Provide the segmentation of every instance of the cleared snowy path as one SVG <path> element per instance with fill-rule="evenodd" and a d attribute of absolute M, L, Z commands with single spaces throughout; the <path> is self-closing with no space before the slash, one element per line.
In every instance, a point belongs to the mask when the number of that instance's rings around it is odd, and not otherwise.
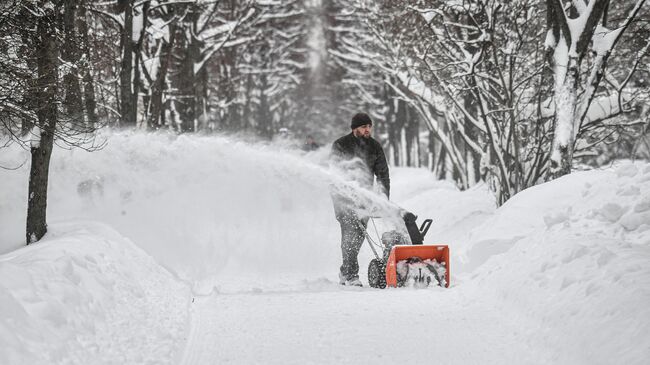
<path fill-rule="evenodd" d="M 542 363 L 549 362 L 542 357 L 550 354 L 537 344 L 533 347 L 524 340 L 532 326 L 514 319 L 512 314 L 480 299 L 467 297 L 459 289 L 397 289 L 379 290 L 367 288 L 340 288 L 335 283 L 324 281 L 307 283 L 293 291 L 235 293 L 214 295 L 196 299 L 192 308 L 192 327 L 185 352 L 183 365 L 229 363 L 302 364 L 423 363 L 434 358 L 437 364 L 475 364 Z"/>

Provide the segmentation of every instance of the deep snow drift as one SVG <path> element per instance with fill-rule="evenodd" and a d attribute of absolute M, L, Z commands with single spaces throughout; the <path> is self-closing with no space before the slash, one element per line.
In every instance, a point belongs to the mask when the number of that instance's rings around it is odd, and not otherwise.
<path fill-rule="evenodd" d="M 429 349 L 413 347 L 416 334 L 400 317 L 420 322 L 434 334 L 436 325 L 445 324 L 444 334 L 437 343 L 463 353 L 443 358 L 449 363 L 492 363 L 529 360 L 540 363 L 644 363 L 650 352 L 650 164 L 623 162 L 609 169 L 581 172 L 521 192 L 497 211 L 490 193 L 482 185 L 461 193 L 447 182 L 436 182 L 425 169 L 392 169 L 392 200 L 422 217 L 435 219 L 425 243 L 448 243 L 452 249 L 450 290 L 342 290 L 336 284 L 339 232 L 329 197 L 329 183 L 338 176 L 324 165 L 326 149 L 305 155 L 268 146 L 251 146 L 224 138 L 117 133 L 110 135 L 108 148 L 98 152 L 56 150 L 52 161 L 48 215 L 53 229 L 44 242 L 16 251 L 23 239 L 28 169 L 0 170 L 0 253 L 0 304 L 11 309 L 0 316 L 1 363 L 44 362 L 108 362 L 118 354 L 117 362 L 164 362 L 203 363 L 226 362 L 233 354 L 248 353 L 239 362 L 256 362 L 258 352 L 270 363 L 286 363 L 288 349 L 275 332 L 305 344 L 322 343 L 320 350 L 306 346 L 294 353 L 293 362 L 391 362 L 399 354 L 381 351 L 398 343 L 411 349 L 406 359 L 415 361 Z M 28 154 L 12 146 L 0 153 L 2 166 L 18 166 Z M 398 340 L 381 336 L 348 336 L 359 329 L 402 334 Z M 363 272 L 372 254 L 364 243 L 359 262 Z M 204 303 L 193 309 L 189 335 L 187 304 L 194 298 Z M 129 340 L 143 331 L 152 331 L 146 343 Z M 227 347 L 201 348 L 199 338 Z M 100 221 L 113 227 L 119 234 L 107 227 L 78 220 Z M 392 223 L 379 220 L 379 230 L 391 228 Z M 247 341 L 256 341 L 257 351 L 251 351 Z M 155 259 L 132 246 L 130 240 Z M 243 333 L 238 324 L 249 326 Z M 309 331 L 316 325 L 322 332 Z"/>
<path fill-rule="evenodd" d="M 78 222 L 51 226 L 48 235 L 37 244 L 20 249 L 0 257 L 0 360 L 1 364 L 46 364 L 59 363 L 92 364 L 138 363 L 173 364 L 178 362 L 188 326 L 189 289 L 177 281 L 148 255 L 111 229 L 100 224 Z"/>
<path fill-rule="evenodd" d="M 505 310 L 515 309 L 523 315 L 537 320 L 538 327 L 529 329 L 530 336 L 559 351 L 554 361 L 573 363 L 645 363 L 650 355 L 650 247 L 650 164 L 622 163 L 608 170 L 578 172 L 524 191 L 509 201 L 492 216 L 470 232 L 464 252 L 468 271 L 478 266 L 467 280 L 469 284 L 496 295 L 507 306 Z"/>

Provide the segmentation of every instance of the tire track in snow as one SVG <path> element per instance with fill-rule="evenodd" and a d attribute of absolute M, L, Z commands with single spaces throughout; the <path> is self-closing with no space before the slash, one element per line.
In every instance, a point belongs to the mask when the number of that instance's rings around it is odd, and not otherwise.
<path fill-rule="evenodd" d="M 197 310 L 200 308 L 197 304 L 204 299 L 193 297 L 189 309 L 189 321 L 190 319 L 187 341 L 180 364 L 183 365 L 188 365 L 197 364 L 200 352 L 196 350 L 194 345 L 200 342 L 199 334 L 203 333 L 206 330 L 200 327 L 204 322 L 200 320 L 196 320 L 197 314 Z"/>

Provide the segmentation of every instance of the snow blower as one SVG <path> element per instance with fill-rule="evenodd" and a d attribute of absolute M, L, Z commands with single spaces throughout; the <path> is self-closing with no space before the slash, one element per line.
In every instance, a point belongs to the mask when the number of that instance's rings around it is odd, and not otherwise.
<path fill-rule="evenodd" d="M 449 249 L 447 245 L 424 245 L 423 240 L 432 223 L 432 219 L 425 219 L 418 229 L 416 222 L 416 217 L 411 212 L 403 215 L 410 241 L 401 233 L 395 230 L 383 233 L 380 238 L 373 218 L 369 218 L 379 239 L 379 244 L 366 232 L 366 237 L 375 257 L 368 265 L 368 280 L 371 287 L 383 289 L 387 286 L 396 287 L 411 286 L 421 288 L 436 285 L 448 288 L 450 284 Z M 380 257 L 378 250 L 383 253 Z"/>

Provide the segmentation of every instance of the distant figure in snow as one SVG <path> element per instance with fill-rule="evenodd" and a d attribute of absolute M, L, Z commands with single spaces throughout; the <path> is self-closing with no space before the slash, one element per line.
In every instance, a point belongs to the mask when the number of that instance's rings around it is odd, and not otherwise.
<path fill-rule="evenodd" d="M 312 135 L 308 135 L 303 145 L 302 149 L 305 151 L 314 151 L 321 147 L 320 146 L 314 139 Z"/>
<path fill-rule="evenodd" d="M 347 176 L 357 182 L 363 187 L 372 188 L 376 176 L 378 182 L 383 193 L 388 197 L 390 192 L 390 183 L 389 170 L 383 149 L 379 143 L 371 137 L 372 121 L 366 113 L 358 113 L 352 117 L 351 126 L 352 132 L 335 141 L 332 146 L 331 159 L 345 171 Z M 333 192 L 332 197 L 336 216 L 341 228 L 342 265 L 339 274 L 340 284 L 344 285 L 361 286 L 358 274 L 359 269 L 358 260 L 358 254 L 365 237 L 365 231 L 369 217 L 359 213 L 360 209 L 359 202 L 352 201 L 349 197 Z"/>
<path fill-rule="evenodd" d="M 99 202 L 100 199 L 103 198 L 104 192 L 104 185 L 102 177 L 94 177 L 82 181 L 77 184 L 77 191 L 78 195 L 82 198 L 87 205 L 92 206 Z"/>

